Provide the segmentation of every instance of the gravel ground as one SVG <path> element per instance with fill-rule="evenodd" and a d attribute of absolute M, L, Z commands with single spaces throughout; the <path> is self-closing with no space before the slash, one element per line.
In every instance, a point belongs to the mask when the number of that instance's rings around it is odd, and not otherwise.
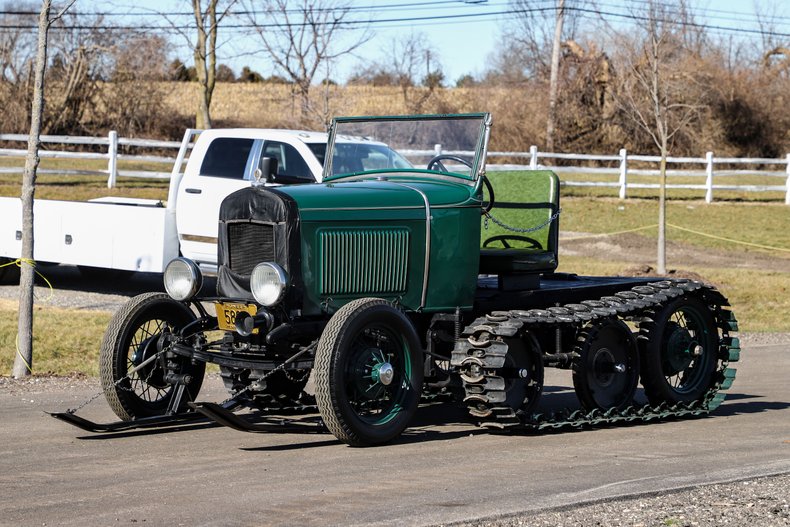
<path fill-rule="evenodd" d="M 454 524 L 460 526 L 510 527 L 515 526 L 613 526 L 648 527 L 655 526 L 678 527 L 701 527 L 725 525 L 772 527 L 790 526 L 790 473 L 771 477 L 692 488 L 655 495 L 626 498 L 549 511 L 539 511 L 485 521 Z M 162 289 L 160 277 L 155 275 L 132 275 L 124 279 L 121 294 L 111 294 L 108 289 L 118 290 L 118 283 L 105 285 L 92 279 L 86 286 L 86 279 L 70 266 L 59 266 L 48 270 L 48 275 L 54 275 L 58 288 L 50 292 L 48 287 L 36 287 L 37 304 L 91 310 L 114 311 L 130 297 L 141 292 Z M 97 379 L 81 376 L 58 378 L 36 376 L 22 381 L 0 376 L 0 390 L 12 393 L 37 393 L 81 387 L 98 386 Z M 740 333 L 741 342 L 747 353 L 750 346 L 790 343 L 790 333 Z M 17 286 L 1 285 L 0 298 L 14 300 L 18 298 Z M 209 289 L 215 286 L 211 280 L 205 287 Z"/>
<path fill-rule="evenodd" d="M 790 526 L 790 474 L 692 488 L 654 495 L 626 498 L 549 511 L 539 511 L 490 520 L 452 524 L 456 527 L 478 526 L 483 527 L 513 527 L 517 526 L 538 527 L 548 526 L 567 527 L 609 526 L 614 527 L 650 527 L 654 526 L 673 527 L 709 527 L 726 525 L 739 526 L 771 527 Z"/>

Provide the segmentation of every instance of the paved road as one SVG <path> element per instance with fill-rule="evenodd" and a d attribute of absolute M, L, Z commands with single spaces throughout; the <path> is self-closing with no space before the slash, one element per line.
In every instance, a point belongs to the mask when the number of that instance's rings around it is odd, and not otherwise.
<path fill-rule="evenodd" d="M 443 523 L 541 509 L 619 496 L 790 471 L 790 345 L 751 346 L 745 352 L 731 396 L 711 418 L 565 433 L 508 437 L 482 433 L 464 423 L 463 414 L 448 407 L 423 409 L 416 427 L 394 445 L 367 449 L 348 448 L 327 435 L 248 434 L 217 427 L 202 427 L 165 433 L 132 433 L 112 438 L 90 435 L 43 415 L 42 411 L 73 406 L 97 390 L 95 386 L 61 381 L 43 389 L 6 385 L 0 391 L 0 525 L 284 525 L 415 525 Z M 103 420 L 113 417 L 102 398 L 82 410 L 86 417 Z M 217 401 L 225 395 L 215 377 L 202 395 Z"/>

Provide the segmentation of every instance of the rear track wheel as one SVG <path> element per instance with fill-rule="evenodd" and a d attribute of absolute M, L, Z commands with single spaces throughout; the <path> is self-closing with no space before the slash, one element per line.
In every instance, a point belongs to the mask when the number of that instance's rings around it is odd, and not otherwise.
<path fill-rule="evenodd" d="M 668 304 L 650 317 L 652 321 L 641 326 L 641 378 L 646 394 L 652 405 L 664 402 L 671 404 L 700 400 L 713 383 L 713 376 L 717 363 L 719 336 L 713 315 L 707 305 L 697 297 L 681 297 Z"/>

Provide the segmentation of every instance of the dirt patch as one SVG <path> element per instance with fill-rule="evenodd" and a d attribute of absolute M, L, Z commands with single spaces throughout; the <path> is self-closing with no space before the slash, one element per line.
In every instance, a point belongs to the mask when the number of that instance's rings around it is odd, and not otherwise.
<path fill-rule="evenodd" d="M 717 268 L 765 270 L 790 273 L 790 258 L 778 255 L 744 249 L 729 251 L 701 247 L 678 242 L 668 241 L 666 249 L 668 270 L 676 276 L 694 278 L 700 276 L 687 276 L 694 273 L 683 269 L 718 267 Z M 656 259 L 656 239 L 629 233 L 625 234 L 585 239 L 579 239 L 584 233 L 566 233 L 567 240 L 560 239 L 560 256 L 579 256 L 633 263 L 635 272 L 639 272 L 638 276 L 652 276 L 652 269 Z M 651 270 L 645 270 L 648 265 Z"/>

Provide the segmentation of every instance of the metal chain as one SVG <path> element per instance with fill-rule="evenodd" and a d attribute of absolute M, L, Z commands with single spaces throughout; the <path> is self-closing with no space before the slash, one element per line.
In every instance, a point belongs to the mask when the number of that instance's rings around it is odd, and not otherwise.
<path fill-rule="evenodd" d="M 530 233 L 538 231 L 549 225 L 559 217 L 563 209 L 558 209 L 547 221 L 535 227 L 529 228 L 520 228 L 511 226 L 494 217 L 490 212 L 485 212 L 484 228 L 488 230 L 488 221 L 489 219 L 498 226 L 510 231 L 520 233 Z"/>
<path fill-rule="evenodd" d="M 75 408 L 69 408 L 66 412 L 70 414 L 74 414 L 91 403 L 105 393 L 103 389 L 93 395 L 81 404 Z M 130 392 L 134 392 L 134 388 L 128 388 L 119 385 L 127 379 L 131 381 L 131 373 L 130 373 L 116 381 L 113 386 L 121 390 Z"/>
<path fill-rule="evenodd" d="M 278 371 L 285 371 L 285 367 L 302 355 L 312 350 L 317 346 L 318 342 L 317 341 L 299 351 L 287 359 L 282 363 L 258 379 L 258 381 L 263 381 Z M 244 388 L 232 394 L 220 404 L 223 405 L 233 400 L 252 389 L 252 384 L 249 384 Z"/>
<path fill-rule="evenodd" d="M 121 386 L 121 383 L 127 380 L 131 381 L 132 380 L 131 376 L 139 371 L 139 369 L 146 363 L 143 363 L 133 369 L 124 376 L 113 383 L 113 387 L 127 392 L 136 393 L 130 382 L 130 387 Z M 91 403 L 99 397 L 104 394 L 104 390 L 102 390 L 93 395 L 81 404 L 75 408 L 67 409 L 67 413 L 74 414 Z M 165 352 L 161 351 L 151 357 L 157 357 Z M 145 380 L 148 380 L 152 374 L 153 370 L 152 371 Z"/>

